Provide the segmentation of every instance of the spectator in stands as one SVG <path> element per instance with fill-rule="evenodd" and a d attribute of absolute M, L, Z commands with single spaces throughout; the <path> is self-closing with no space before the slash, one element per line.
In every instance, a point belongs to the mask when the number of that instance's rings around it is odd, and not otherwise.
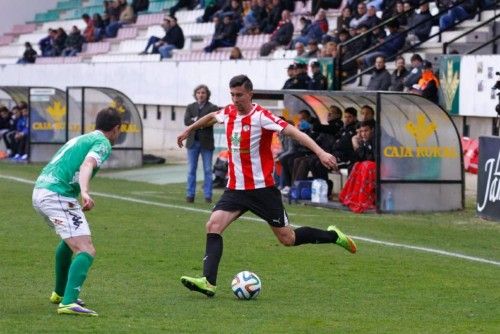
<path fill-rule="evenodd" d="M 116 37 L 119 29 L 125 25 L 134 23 L 136 19 L 136 16 L 131 5 L 127 4 L 127 0 L 116 0 L 117 5 L 116 5 L 120 12 L 118 21 L 110 22 L 107 26 L 105 30 L 105 34 L 107 38 L 112 38 Z"/>
<path fill-rule="evenodd" d="M 262 23 L 260 29 L 263 33 L 268 34 L 275 32 L 279 28 L 279 24 L 282 20 L 282 15 L 284 8 L 280 0 L 272 0 L 268 6 L 268 14 L 266 18 Z"/>
<path fill-rule="evenodd" d="M 288 66 L 287 71 L 288 79 L 286 80 L 282 89 L 293 89 L 291 88 L 294 82 L 296 75 L 296 65 L 294 64 L 292 64 Z"/>
<path fill-rule="evenodd" d="M 339 31 L 344 30 L 348 31 L 350 26 L 350 22 L 352 18 L 352 13 L 350 8 L 348 7 L 344 7 L 341 14 L 342 15 L 337 18 L 337 23 L 336 32 L 341 32 Z"/>
<path fill-rule="evenodd" d="M 334 41 L 330 41 L 326 43 L 321 50 L 320 57 L 327 58 L 335 58 L 337 55 L 337 43 L 333 42 Z"/>
<path fill-rule="evenodd" d="M 27 42 L 25 42 L 25 52 L 24 50 L 23 55 L 17 62 L 17 64 L 26 64 L 35 63 L 36 57 L 37 57 L 37 53 L 32 47 L 31 43 Z"/>
<path fill-rule="evenodd" d="M 396 20 L 388 22 L 387 27 L 390 33 L 386 38 L 379 40 L 379 45 L 374 51 L 367 54 L 363 57 L 363 64 L 366 69 L 372 66 L 376 58 L 380 56 L 387 58 L 394 55 L 404 46 L 405 42 L 405 35 L 399 31 L 399 22 Z"/>
<path fill-rule="evenodd" d="M 352 143 L 354 151 L 353 157 L 354 165 L 347 181 L 339 195 L 339 201 L 346 206 L 347 206 L 354 212 L 360 213 L 375 208 L 376 191 L 375 140 L 375 122 L 372 120 L 360 122 L 358 130 L 358 134 L 352 137 Z"/>
<path fill-rule="evenodd" d="M 409 73 L 405 66 L 405 60 L 402 56 L 398 56 L 395 61 L 395 64 L 396 68 L 391 75 L 391 84 L 389 88 L 390 91 L 403 91 L 404 89 L 404 80 L 405 78 L 408 74 Z"/>
<path fill-rule="evenodd" d="M 335 158 L 335 169 L 351 166 L 353 159 L 354 152 L 352 144 L 352 138 L 356 133 L 357 123 L 357 110 L 351 107 L 349 107 L 344 110 L 343 122 L 344 126 L 340 130 L 338 137 L 335 142 L 333 146 L 332 153 Z"/>
<path fill-rule="evenodd" d="M 339 8 L 342 2 L 342 0 L 312 0 L 312 10 L 311 14 L 314 15 L 320 11 L 318 10 L 335 9 Z"/>
<path fill-rule="evenodd" d="M 176 4 L 169 9 L 169 15 L 172 17 L 174 17 L 176 12 L 180 9 L 185 8 L 192 10 L 196 7 L 197 3 L 196 1 L 190 0 L 179 0 Z"/>
<path fill-rule="evenodd" d="M 301 42 L 305 45 L 309 43 L 312 40 L 321 41 L 324 34 L 328 32 L 328 22 L 326 18 L 326 12 L 324 9 L 320 9 L 317 14 L 314 22 L 309 25 L 305 25 L 301 32 L 301 36 L 296 37 L 292 43 L 293 45 L 297 42 Z"/>
<path fill-rule="evenodd" d="M 413 85 L 411 92 L 421 95 L 430 101 L 434 102 L 434 103 L 438 104 L 438 94 L 439 80 L 435 75 L 432 69 L 432 65 L 428 60 L 423 62 L 422 74 L 420 79 L 416 85 Z"/>
<path fill-rule="evenodd" d="M 313 75 L 311 80 L 309 84 L 309 89 L 312 90 L 327 90 L 328 86 L 327 78 L 325 77 L 321 71 L 321 66 L 319 62 L 315 61 L 311 63 L 311 68 Z"/>
<path fill-rule="evenodd" d="M 363 121 L 374 120 L 375 116 L 375 112 L 374 110 L 371 106 L 367 105 L 363 105 L 360 110 L 360 116 L 358 119 L 359 122 Z"/>
<path fill-rule="evenodd" d="M 21 115 L 16 124 L 16 129 L 15 133 L 13 137 L 14 140 L 12 153 L 14 154 L 13 159 L 21 161 L 27 161 L 28 157 L 27 151 L 28 153 L 29 133 L 29 113 L 27 105 L 24 101 L 19 104 L 19 110 L 21 111 Z"/>
<path fill-rule="evenodd" d="M 62 56 L 66 57 L 69 56 L 76 56 L 76 54 L 82 51 L 82 47 L 84 42 L 85 42 L 84 38 L 81 34 L 80 30 L 76 27 L 78 26 L 73 26 L 71 32 L 67 38 L 66 37 L 65 47 L 62 52 Z"/>
<path fill-rule="evenodd" d="M 367 90 L 373 91 L 377 91 L 379 90 L 384 91 L 389 90 L 391 83 L 391 76 L 385 67 L 385 58 L 381 56 L 376 58 L 375 65 L 375 69 L 372 74 L 368 83 Z"/>
<path fill-rule="evenodd" d="M 212 21 L 212 18 L 217 11 L 221 9 L 224 4 L 225 0 L 206 0 L 205 3 L 205 8 L 204 12 L 202 16 L 197 18 L 197 23 L 203 23 Z"/>
<path fill-rule="evenodd" d="M 243 56 L 240 48 L 235 46 L 235 47 L 232 48 L 230 54 L 230 60 L 236 60 L 243 59 Z"/>
<path fill-rule="evenodd" d="M 475 0 L 464 0 L 461 4 L 454 6 L 460 1 L 456 0 L 438 0 L 437 3 L 438 8 L 441 10 L 449 8 L 446 14 L 441 15 L 439 19 L 439 24 L 440 30 L 445 30 L 453 26 L 457 21 L 460 22 L 467 19 L 471 18 L 475 13 L 477 9 L 477 5 Z"/>
<path fill-rule="evenodd" d="M 211 203 L 212 199 L 212 159 L 214 148 L 213 126 L 210 126 L 191 132 L 186 141 L 186 145 L 188 156 L 188 172 L 186 194 L 186 201 L 190 203 L 194 202 L 196 191 L 196 174 L 199 156 L 201 155 L 203 163 L 204 179 L 203 190 L 206 203 Z M 199 85 L 194 90 L 194 94 L 195 102 L 187 106 L 184 119 L 184 123 L 187 127 L 192 124 L 204 116 L 218 110 L 217 106 L 209 102 L 211 92 L 206 85 Z"/>
<path fill-rule="evenodd" d="M 132 1 L 131 5 L 135 15 L 136 15 L 140 12 L 145 11 L 147 11 L 149 7 L 149 0 L 132 0 Z"/>
<path fill-rule="evenodd" d="M 159 53 L 159 52 L 158 48 L 165 43 L 165 38 L 166 40 L 167 33 L 170 27 L 170 21 L 166 16 L 161 24 L 161 27 L 165 30 L 165 34 L 162 38 L 155 36 L 150 36 L 150 37 L 144 50 L 139 54 L 142 55 L 148 54 L 149 50 L 152 46 L 152 50 L 151 53 L 155 54 Z"/>
<path fill-rule="evenodd" d="M 54 45 L 55 56 L 60 56 L 66 45 L 67 35 L 64 29 L 60 27 L 60 28 L 57 29 L 55 38 Z"/>
<path fill-rule="evenodd" d="M 84 38 L 87 43 L 90 43 L 95 41 L 95 32 L 94 23 L 93 21 L 87 13 L 82 14 L 82 20 L 85 22 L 86 26 L 82 34 Z"/>
<path fill-rule="evenodd" d="M 277 46 L 281 45 L 285 47 L 289 45 L 292 39 L 294 28 L 293 24 L 291 21 L 291 16 L 289 10 L 283 10 L 282 14 L 282 18 L 278 25 L 276 29 L 272 34 L 269 42 L 263 44 L 260 49 L 260 56 L 268 56 Z"/>
<path fill-rule="evenodd" d="M 359 3 L 357 6 L 357 10 L 355 15 L 351 19 L 349 24 L 350 28 L 354 28 L 355 29 L 363 23 L 365 22 L 368 17 L 366 4 L 364 3 Z"/>
<path fill-rule="evenodd" d="M 410 60 L 412 69 L 411 70 L 409 74 L 404 78 L 403 83 L 406 90 L 410 89 L 414 86 L 413 85 L 417 84 L 420 79 L 422 73 L 422 69 L 423 61 L 420 55 L 418 54 L 413 54 Z"/>
<path fill-rule="evenodd" d="M 367 12 L 367 16 L 363 23 L 364 24 L 370 29 L 374 27 L 380 23 L 380 19 L 377 17 L 376 13 L 377 11 L 375 7 L 373 6 L 368 6 Z"/>
<path fill-rule="evenodd" d="M 268 14 L 266 10 L 266 0 L 253 0 L 250 10 L 244 17 L 243 22 L 243 27 L 240 31 L 240 34 L 255 34 L 260 33 L 260 27 L 266 18 Z"/>
<path fill-rule="evenodd" d="M 216 23 L 215 33 L 214 34 L 211 42 L 208 46 L 204 48 L 204 51 L 209 53 L 213 51 L 219 47 L 231 47 L 235 46 L 237 38 L 237 34 L 239 30 L 235 22 L 233 22 L 231 15 L 227 15 L 223 17 L 221 22 Z M 218 18 L 214 18 L 214 22 L 219 20 Z"/>
<path fill-rule="evenodd" d="M 53 29 L 49 28 L 48 33 L 48 35 L 40 40 L 38 44 L 41 52 L 41 56 L 44 57 L 51 57 L 55 55 L 55 49 L 54 44 L 55 46 L 56 31 Z"/>
<path fill-rule="evenodd" d="M 301 57 L 305 56 L 305 52 L 306 52 L 304 44 L 300 42 L 296 42 L 298 43 L 295 43 L 295 48 L 294 46 L 296 53 L 296 57 Z"/>
<path fill-rule="evenodd" d="M 411 30 L 409 34 L 413 34 L 417 38 L 420 43 L 428 39 L 433 23 L 432 16 L 429 10 L 429 3 L 422 3 L 419 8 L 419 12 L 415 11 L 408 19 L 408 28 L 415 27 L 415 29 Z M 413 38 L 409 37 L 410 42 L 417 42 Z"/>
<path fill-rule="evenodd" d="M 239 29 L 241 29 L 242 23 L 242 19 L 243 9 L 242 5 L 241 0 L 229 0 L 227 4 L 219 11 L 215 13 L 215 16 L 219 16 L 217 17 L 222 18 L 228 15 L 232 17 L 233 22 L 237 25 Z"/>
<path fill-rule="evenodd" d="M 92 20 L 94 24 L 94 42 L 96 42 L 101 41 L 105 34 L 105 24 L 103 19 L 100 14 L 96 13 L 94 14 L 93 15 Z"/>
<path fill-rule="evenodd" d="M 177 19 L 174 17 L 166 17 L 168 28 L 164 37 L 162 40 L 158 41 L 157 48 L 161 56 L 161 59 L 167 58 L 171 58 L 173 49 L 181 49 L 184 47 L 185 39 L 182 29 L 177 23 Z"/>
<path fill-rule="evenodd" d="M 313 39 L 309 41 L 307 51 L 304 55 L 304 57 L 309 58 L 315 58 L 319 56 L 320 54 L 318 43 L 316 40 Z"/>
<path fill-rule="evenodd" d="M 120 13 L 121 9 L 120 5 L 118 1 L 110 0 L 109 1 L 105 0 L 103 3 L 104 11 L 104 15 L 103 19 L 106 27 L 111 23 L 119 20 Z"/>

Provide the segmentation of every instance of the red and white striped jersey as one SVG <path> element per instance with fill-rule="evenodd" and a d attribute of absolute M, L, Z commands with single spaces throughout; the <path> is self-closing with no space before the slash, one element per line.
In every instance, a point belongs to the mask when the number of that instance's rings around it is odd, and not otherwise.
<path fill-rule="evenodd" d="M 230 105 L 225 108 L 220 110 L 216 115 L 217 121 L 225 124 L 226 135 L 229 153 L 228 176 L 228 189 L 249 190 L 273 186 L 274 182 L 273 174 L 274 168 L 274 161 L 271 149 L 271 145 L 272 137 L 274 132 L 280 132 L 289 124 L 271 113 L 271 112 L 256 104 L 253 104 L 253 109 L 248 115 L 239 115 L 237 109 L 234 105 Z"/>

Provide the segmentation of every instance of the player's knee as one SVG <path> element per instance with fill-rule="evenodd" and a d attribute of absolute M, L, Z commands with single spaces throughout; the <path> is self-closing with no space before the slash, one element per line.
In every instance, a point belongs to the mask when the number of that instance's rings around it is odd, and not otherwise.
<path fill-rule="evenodd" d="M 206 223 L 206 229 L 207 233 L 219 233 L 219 234 L 221 233 L 222 225 L 215 220 L 211 219 Z"/>
<path fill-rule="evenodd" d="M 278 237 L 279 241 L 285 246 L 290 247 L 288 246 L 293 246 L 295 243 L 295 238 L 293 233 L 286 233 L 284 234 L 280 234 Z"/>

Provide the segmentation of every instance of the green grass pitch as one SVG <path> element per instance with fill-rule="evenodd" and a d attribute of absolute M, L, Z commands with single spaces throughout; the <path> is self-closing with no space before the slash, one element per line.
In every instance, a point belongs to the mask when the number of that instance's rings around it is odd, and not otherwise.
<path fill-rule="evenodd" d="M 296 205 L 286 206 L 293 224 L 324 228 L 333 223 L 350 235 L 381 241 L 440 250 L 492 261 L 482 262 L 357 239 L 358 253 L 353 255 L 335 245 L 308 245 L 287 248 L 279 244 L 266 224 L 250 219 L 239 219 L 224 233 L 224 254 L 220 266 L 217 295 L 210 299 L 186 289 L 179 282 L 180 275 L 197 275 L 201 273 L 205 241 L 204 225 L 209 215 L 210 205 L 200 202 L 188 206 L 184 200 L 184 183 L 163 186 L 96 177 L 91 185 L 97 207 L 86 215 L 90 223 L 97 255 L 81 296 L 100 315 L 96 319 L 56 315 L 56 306 L 49 303 L 48 298 L 53 288 L 53 256 L 58 239 L 31 207 L 32 184 L 23 181 L 33 181 L 42 166 L 22 166 L 0 163 L 0 333 L 349 333 L 500 333 L 500 224 L 475 218 L 473 199 L 468 199 L 466 211 L 449 213 L 392 215 L 358 214 Z M 253 270 L 262 279 L 263 289 L 257 300 L 241 301 L 235 298 L 230 287 L 232 276 L 242 270 Z"/>

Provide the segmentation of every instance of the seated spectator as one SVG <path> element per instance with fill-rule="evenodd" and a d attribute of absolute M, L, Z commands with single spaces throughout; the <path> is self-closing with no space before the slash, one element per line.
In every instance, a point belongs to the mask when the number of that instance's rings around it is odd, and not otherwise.
<path fill-rule="evenodd" d="M 335 9 L 339 8 L 342 2 L 342 0 L 312 0 L 312 10 L 311 14 L 314 15 L 320 11 L 318 10 Z"/>
<path fill-rule="evenodd" d="M 136 16 L 131 5 L 127 4 L 127 0 L 116 0 L 117 5 L 116 6 L 119 10 L 119 17 L 118 21 L 114 21 L 109 23 L 105 29 L 105 33 L 106 37 L 111 38 L 116 37 L 119 29 L 125 25 L 134 23 L 136 19 Z"/>
<path fill-rule="evenodd" d="M 391 76 L 385 67 L 385 58 L 380 56 L 376 58 L 375 65 L 375 69 L 372 74 L 370 78 L 369 82 L 367 86 L 367 90 L 372 91 L 384 91 L 389 90 L 391 83 Z"/>
<path fill-rule="evenodd" d="M 136 15 L 140 12 L 145 11 L 147 11 L 149 7 L 149 0 L 132 0 L 131 6 L 133 10 L 135 15 Z"/>
<path fill-rule="evenodd" d="M 27 161 L 28 157 L 29 131 L 29 113 L 27 105 L 25 102 L 21 102 L 19 106 L 20 112 L 21 110 L 21 115 L 16 124 L 16 129 L 15 133 L 13 137 L 13 147 L 12 152 L 14 160 Z"/>
<path fill-rule="evenodd" d="M 203 23 L 212 21 L 212 19 L 216 12 L 218 11 L 224 6 L 225 0 L 206 0 L 205 3 L 205 8 L 204 12 L 202 16 L 197 18 L 196 21 L 198 23 Z"/>
<path fill-rule="evenodd" d="M 0 105 L 0 140 L 3 140 L 2 139 L 6 133 L 12 130 L 11 123 L 11 116 L 9 111 L 7 107 Z M 10 152 L 7 152 L 7 156 L 8 156 Z"/>
<path fill-rule="evenodd" d="M 15 143 L 14 138 L 16 132 L 17 124 L 21 116 L 21 112 L 18 106 L 14 106 L 11 111 L 10 115 L 9 124 L 7 131 L 4 131 L 3 135 L 3 139 L 6 147 L 7 149 L 7 156 L 10 158 L 14 156 Z"/>
<path fill-rule="evenodd" d="M 363 105 L 360 110 L 360 116 L 358 119 L 359 122 L 371 120 L 374 120 L 375 116 L 375 112 L 373 108 L 371 106 L 367 105 Z"/>
<path fill-rule="evenodd" d="M 185 40 L 183 32 L 179 25 L 177 23 L 177 19 L 174 17 L 166 17 L 162 25 L 166 32 L 165 36 L 161 40 L 154 36 L 150 37 L 148 44 L 145 50 L 142 54 L 147 53 L 147 49 L 152 45 L 153 49 L 152 53 L 160 53 L 162 59 L 167 58 L 171 58 L 173 49 L 183 49 Z"/>
<path fill-rule="evenodd" d="M 350 7 L 344 7 L 341 14 L 337 19 L 336 33 L 340 32 L 340 31 L 344 30 L 348 31 L 350 27 L 350 22 L 352 18 L 352 13 Z"/>
<path fill-rule="evenodd" d="M 368 17 L 366 4 L 364 3 L 359 3 L 357 6 L 357 10 L 353 17 L 351 19 L 349 23 L 349 27 L 352 28 L 357 29 L 361 24 L 365 22 Z"/>
<path fill-rule="evenodd" d="M 82 47 L 84 42 L 85 42 L 84 38 L 81 34 L 80 30 L 75 26 L 73 26 L 71 32 L 67 38 L 66 37 L 65 47 L 63 50 L 61 55 L 65 57 L 69 56 L 71 57 L 82 51 Z"/>
<path fill-rule="evenodd" d="M 172 17 L 174 17 L 176 12 L 180 9 L 185 8 L 191 10 L 195 9 L 197 5 L 197 1 L 189 0 L 179 0 L 176 4 L 169 9 L 169 15 Z"/>
<path fill-rule="evenodd" d="M 242 23 L 243 27 L 241 29 L 239 33 L 240 35 L 251 34 L 256 34 L 260 33 L 259 27 L 267 16 L 266 5 L 265 0 L 254 0 L 252 5 L 250 9 L 246 15 L 244 15 Z"/>
<path fill-rule="evenodd" d="M 438 0 L 437 3 L 438 8 L 441 10 L 449 8 L 446 14 L 441 15 L 439 19 L 439 26 L 441 31 L 445 30 L 453 26 L 456 22 L 460 22 L 467 19 L 470 19 L 475 13 L 477 9 L 477 5 L 475 0 L 466 0 L 462 3 L 456 6 L 454 6 L 459 0 Z"/>
<path fill-rule="evenodd" d="M 432 65 L 428 60 L 423 62 L 422 74 L 420 79 L 416 85 L 413 85 L 413 87 L 410 91 L 416 94 L 421 95 L 430 101 L 438 104 L 438 94 L 439 80 L 435 75 L 432 69 Z"/>
<path fill-rule="evenodd" d="M 44 57 L 50 57 L 55 56 L 55 48 L 56 30 L 52 29 L 48 29 L 48 35 L 40 40 L 38 44 L 41 52 L 41 56 Z"/>
<path fill-rule="evenodd" d="M 316 58 L 321 55 L 320 54 L 319 46 L 317 41 L 313 39 L 309 41 L 307 50 L 303 57 L 308 58 Z"/>
<path fill-rule="evenodd" d="M 37 57 L 37 53 L 32 47 L 31 43 L 27 42 L 25 42 L 25 51 L 23 52 L 23 56 L 17 62 L 17 64 L 26 64 L 35 63 L 36 57 Z"/>
<path fill-rule="evenodd" d="M 86 26 L 82 34 L 84 38 L 87 43 L 90 43 L 95 41 L 95 32 L 94 23 L 93 21 L 88 14 L 86 14 L 86 13 L 82 15 L 82 20 L 85 22 Z"/>
<path fill-rule="evenodd" d="M 268 5 L 268 15 L 261 24 L 260 31 L 266 34 L 273 33 L 277 28 L 282 19 L 282 14 L 284 9 L 284 5 L 282 4 L 280 0 L 272 0 Z"/>
<path fill-rule="evenodd" d="M 56 31 L 56 35 L 54 43 L 54 48 L 55 52 L 54 56 L 60 56 L 65 47 L 66 43 L 67 35 L 63 28 L 59 27 Z"/>
<path fill-rule="evenodd" d="M 399 25 L 398 21 L 395 20 L 388 22 L 387 27 L 390 33 L 386 38 L 378 40 L 380 46 L 373 51 L 363 56 L 363 64 L 366 69 L 372 66 L 376 58 L 380 56 L 387 58 L 394 55 L 404 46 L 405 42 L 405 35 L 399 31 Z"/>
<path fill-rule="evenodd" d="M 357 110 L 351 107 L 347 107 L 344 111 L 343 121 L 344 125 L 341 129 L 337 138 L 334 144 L 331 152 L 335 159 L 336 170 L 343 167 L 348 167 L 348 168 L 352 165 L 354 152 L 352 144 L 352 137 L 356 134 L 357 120 Z"/>
<path fill-rule="evenodd" d="M 319 57 L 326 58 L 335 58 L 337 55 L 337 43 L 332 41 L 326 42 L 328 43 L 323 44 L 323 48 L 321 50 Z"/>
<path fill-rule="evenodd" d="M 381 22 L 379 18 L 378 18 L 376 14 L 377 10 L 374 6 L 368 5 L 367 6 L 367 15 L 366 19 L 362 22 L 364 24 L 370 29 L 374 27 L 380 23 Z"/>
<path fill-rule="evenodd" d="M 102 40 L 102 39 L 105 35 L 105 23 L 103 19 L 100 14 L 96 13 L 94 14 L 93 15 L 92 19 L 94 26 L 94 42 L 97 42 Z"/>
<path fill-rule="evenodd" d="M 300 42 L 296 42 L 298 43 L 295 43 L 295 48 L 294 46 L 296 53 L 296 57 L 304 57 L 306 52 L 304 44 Z"/>
<path fill-rule="evenodd" d="M 223 16 L 222 22 L 216 23 L 215 32 L 211 42 L 208 46 L 204 48 L 204 51 L 209 53 L 213 51 L 219 47 L 231 47 L 235 46 L 237 38 L 238 28 L 230 15 Z M 218 21 L 218 19 L 214 19 L 214 21 Z"/>
<path fill-rule="evenodd" d="M 409 74 L 403 79 L 403 83 L 406 90 L 412 89 L 413 85 L 417 84 L 421 77 L 423 62 L 422 57 L 418 54 L 413 54 L 410 60 L 411 60 L 411 70 Z"/>
<path fill-rule="evenodd" d="M 364 121 L 359 124 L 358 134 L 352 137 L 352 141 L 354 152 L 353 156 L 355 163 L 350 173 L 347 181 L 339 195 L 339 200 L 343 205 L 348 206 L 351 211 L 359 213 L 375 208 L 376 190 L 375 145 L 375 122 L 372 120 Z"/>
<path fill-rule="evenodd" d="M 326 76 L 325 77 L 321 71 L 321 67 L 320 62 L 316 61 L 311 64 L 311 68 L 313 75 L 311 80 L 309 84 L 309 89 L 312 90 L 327 90 L 328 88 L 328 84 Z"/>
<path fill-rule="evenodd" d="M 432 16 L 429 10 L 429 3 L 424 3 L 419 6 L 420 12 L 414 12 L 408 19 L 408 28 L 415 27 L 415 29 L 411 30 L 409 34 L 413 34 L 417 38 L 420 43 L 428 39 L 433 23 Z M 409 36 L 410 42 L 417 42 L 413 38 Z"/>
<path fill-rule="evenodd" d="M 305 45 L 310 43 L 309 42 L 313 40 L 317 41 L 321 41 L 323 35 L 328 32 L 328 22 L 326 18 L 326 11 L 322 9 L 317 13 L 315 21 L 310 24 L 305 23 L 304 27 L 301 32 L 301 36 L 297 37 L 292 43 L 293 44 L 300 42 Z"/>
<path fill-rule="evenodd" d="M 295 64 L 292 64 L 288 66 L 287 71 L 288 79 L 286 80 L 282 89 L 291 89 L 291 85 L 292 86 L 296 76 L 296 68 Z"/>
<path fill-rule="evenodd" d="M 276 47 L 280 45 L 285 46 L 289 45 L 293 36 L 294 28 L 293 24 L 290 19 L 291 18 L 289 10 L 283 10 L 282 14 L 282 18 L 278 25 L 276 29 L 272 34 L 269 42 L 263 44 L 260 49 L 260 56 L 268 56 Z"/>
<path fill-rule="evenodd" d="M 229 0 L 229 3 L 228 3 L 219 11 L 215 13 L 215 16 L 219 16 L 217 17 L 222 18 L 225 16 L 229 16 L 228 15 L 232 17 L 233 22 L 235 22 L 239 29 L 241 28 L 242 24 L 242 19 L 243 9 L 242 5 L 241 0 Z"/>
<path fill-rule="evenodd" d="M 405 78 L 408 74 L 409 73 L 405 66 L 405 60 L 402 56 L 398 56 L 395 61 L 396 68 L 391 75 L 391 84 L 389 88 L 390 91 L 403 91 L 404 89 L 404 80 Z"/>
<path fill-rule="evenodd" d="M 298 63 L 294 66 L 296 66 L 296 74 L 290 85 L 289 89 L 300 89 L 305 90 L 309 88 L 309 86 L 311 79 L 308 75 L 307 72 L 307 64 L 303 63 Z"/>
<path fill-rule="evenodd" d="M 230 56 L 229 60 L 236 60 L 243 59 L 243 56 L 240 48 L 238 47 L 234 47 L 231 49 Z"/>

